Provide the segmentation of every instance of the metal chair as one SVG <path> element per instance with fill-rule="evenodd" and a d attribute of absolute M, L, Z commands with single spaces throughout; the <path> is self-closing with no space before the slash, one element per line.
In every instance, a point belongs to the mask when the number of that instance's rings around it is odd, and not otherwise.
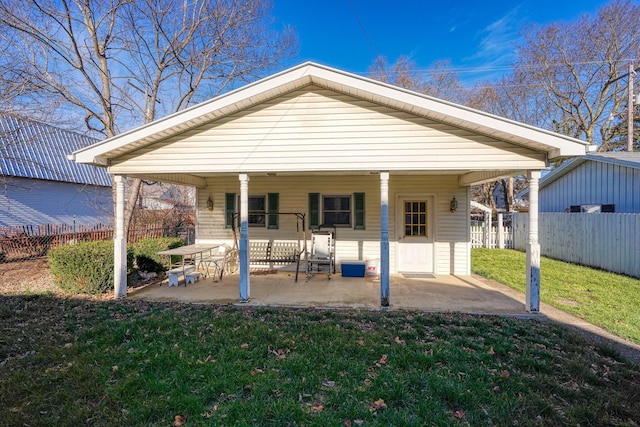
<path fill-rule="evenodd" d="M 231 248 L 225 244 L 223 244 L 218 247 L 218 253 L 214 255 L 203 257 L 200 263 L 200 269 L 204 271 L 205 277 L 212 276 L 216 280 L 221 280 L 225 271 L 231 250 Z"/>

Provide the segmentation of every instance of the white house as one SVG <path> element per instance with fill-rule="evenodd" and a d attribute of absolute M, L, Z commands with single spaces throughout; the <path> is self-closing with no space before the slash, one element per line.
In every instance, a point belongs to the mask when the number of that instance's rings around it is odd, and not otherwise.
<path fill-rule="evenodd" d="M 105 169 L 84 164 L 80 164 L 67 160 L 65 153 L 97 143 L 96 139 L 38 122 L 4 114 L 0 116 L 0 209 L 0 226 L 35 226 L 47 224 L 84 225 L 93 225 L 112 221 L 113 213 L 113 205 L 111 195 L 111 178 Z"/>
<path fill-rule="evenodd" d="M 537 181 L 551 158 L 585 155 L 588 143 L 314 63 L 305 63 L 71 154 L 76 162 L 107 167 L 117 183 L 116 297 L 126 296 L 123 219 L 125 175 L 197 187 L 197 243 L 216 242 L 233 239 L 229 221 L 235 211 L 241 214 L 239 299 L 246 302 L 250 296 L 248 245 L 250 239 L 295 239 L 296 227 L 294 217 L 280 216 L 278 220 L 262 220 L 260 216 L 281 212 L 304 213 L 309 227 L 329 222 L 337 227 L 336 259 L 379 259 L 381 306 L 390 305 L 389 274 L 416 272 L 440 275 L 470 275 L 469 186 L 507 176 L 528 175 L 531 183 L 531 227 L 528 262 L 527 310 L 539 310 L 539 249 L 537 241 Z"/>

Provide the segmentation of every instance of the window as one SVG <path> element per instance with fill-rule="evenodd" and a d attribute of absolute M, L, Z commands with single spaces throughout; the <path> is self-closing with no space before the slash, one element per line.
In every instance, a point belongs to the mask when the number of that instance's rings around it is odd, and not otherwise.
<path fill-rule="evenodd" d="M 604 204 L 600 205 L 596 204 L 586 204 L 584 205 L 573 205 L 569 207 L 568 212 L 573 213 L 615 213 L 615 204 Z"/>
<path fill-rule="evenodd" d="M 279 211 L 279 193 L 268 193 L 268 195 L 252 196 L 248 196 L 248 225 L 251 227 L 265 227 L 271 229 L 278 229 L 279 225 L 279 217 L 277 214 Z M 225 196 L 225 228 L 231 228 L 234 214 L 240 210 L 240 202 L 239 197 L 234 193 L 227 193 Z M 236 212 L 236 205 L 238 208 Z"/>
<path fill-rule="evenodd" d="M 323 196 L 323 201 L 322 205 L 323 209 L 323 224 L 338 226 L 344 226 L 348 227 L 351 226 L 351 196 Z"/>
<path fill-rule="evenodd" d="M 248 196 L 248 225 L 252 227 L 266 227 L 266 200 L 265 196 Z"/>
<path fill-rule="evenodd" d="M 340 196 L 329 195 L 323 196 L 318 193 L 308 193 L 309 228 L 316 229 L 321 225 L 333 225 L 337 227 L 352 227 L 356 230 L 365 230 L 365 193 L 353 193 L 353 196 L 349 195 L 338 195 Z"/>

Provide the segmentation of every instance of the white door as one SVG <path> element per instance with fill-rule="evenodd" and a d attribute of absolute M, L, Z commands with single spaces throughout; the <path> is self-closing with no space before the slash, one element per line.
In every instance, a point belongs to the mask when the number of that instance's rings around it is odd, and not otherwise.
<path fill-rule="evenodd" d="M 397 226 L 398 234 L 397 258 L 398 272 L 425 273 L 434 273 L 434 254 L 432 210 L 434 209 L 432 197 L 400 197 L 397 209 L 398 222 Z"/>

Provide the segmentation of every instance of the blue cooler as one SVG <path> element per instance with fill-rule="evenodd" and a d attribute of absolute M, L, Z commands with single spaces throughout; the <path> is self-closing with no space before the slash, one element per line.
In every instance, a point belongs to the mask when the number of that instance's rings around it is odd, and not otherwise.
<path fill-rule="evenodd" d="M 353 260 L 349 261 L 341 261 L 341 269 L 343 277 L 365 277 L 366 267 L 366 262 L 359 260 Z"/>

